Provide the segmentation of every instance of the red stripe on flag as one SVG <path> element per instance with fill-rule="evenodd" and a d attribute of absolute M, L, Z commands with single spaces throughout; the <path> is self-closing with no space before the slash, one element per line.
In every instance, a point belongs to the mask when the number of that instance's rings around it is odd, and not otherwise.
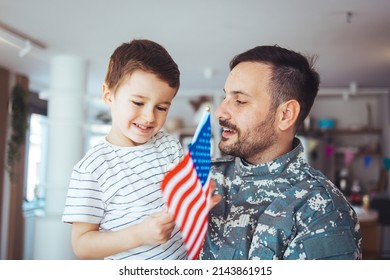
<path fill-rule="evenodd" d="M 202 219 L 197 220 L 197 224 L 199 224 L 200 229 L 196 231 L 192 231 L 191 234 L 195 234 L 195 236 L 193 236 L 193 240 L 191 242 L 187 242 L 188 246 L 188 251 L 191 258 L 191 252 L 193 255 L 194 251 L 196 256 L 197 257 L 203 244 L 204 239 L 208 224 L 207 214 L 207 212 L 205 216 L 204 214 Z"/>
<path fill-rule="evenodd" d="M 195 169 L 189 151 L 182 161 L 171 171 L 165 177 L 161 185 L 164 198 L 168 205 L 169 210 L 173 215 L 174 219 L 179 227 L 186 245 L 189 258 L 193 259 L 197 258 L 202 246 L 208 226 L 207 222 L 209 185 L 208 183 L 202 188 L 201 184 Z"/>
<path fill-rule="evenodd" d="M 172 214 L 174 214 L 175 220 L 178 219 L 182 222 L 183 216 L 183 211 L 178 211 L 187 205 L 188 203 L 186 199 L 190 199 L 192 194 L 192 196 L 197 195 L 193 191 L 193 187 L 197 182 L 197 176 L 193 169 L 193 165 L 191 160 L 187 155 L 184 161 L 185 164 L 181 164 L 175 168 L 175 169 L 168 173 L 171 176 L 167 176 L 167 180 L 164 179 L 162 184 L 165 198 Z M 180 214 L 180 217 L 177 216 Z"/>
<path fill-rule="evenodd" d="M 195 239 L 195 243 L 192 244 L 191 248 L 188 249 L 189 255 L 191 259 L 195 259 L 198 257 L 202 247 L 205 237 L 208 226 L 208 222 L 207 215 L 204 219 L 202 226 L 202 230 L 198 232 L 197 238 Z"/>
<path fill-rule="evenodd" d="M 188 163 L 190 159 L 189 154 L 188 152 L 187 154 L 175 167 L 175 168 L 168 172 L 165 176 L 162 183 L 161 187 L 163 191 L 166 189 L 167 183 L 168 182 L 172 180 L 178 173 L 178 171 L 182 170 Z"/>
<path fill-rule="evenodd" d="M 188 233 L 186 242 L 189 240 L 193 233 L 196 226 L 200 227 L 202 227 L 198 225 L 201 223 L 197 221 L 201 221 L 202 221 L 207 214 L 208 212 L 206 206 L 207 208 L 207 203 L 205 193 L 201 186 L 199 185 L 200 186 L 195 185 L 194 188 L 193 192 L 196 193 L 196 197 L 191 201 L 191 205 L 188 208 L 185 215 L 187 219 L 188 217 L 189 219 L 189 212 L 195 213 L 195 215 L 193 215 L 192 220 L 196 221 L 198 222 L 196 223 L 187 223 L 187 220 L 183 223 L 187 225 L 187 229 L 190 225 L 190 229 L 186 231 L 185 227 L 184 229 L 183 227 L 183 232 Z M 200 230 L 196 229 L 196 233 Z M 198 202 L 197 206 L 195 203 Z"/>

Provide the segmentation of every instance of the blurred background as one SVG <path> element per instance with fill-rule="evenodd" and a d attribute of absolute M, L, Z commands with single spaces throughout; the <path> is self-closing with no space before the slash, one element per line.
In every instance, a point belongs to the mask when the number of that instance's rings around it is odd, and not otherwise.
<path fill-rule="evenodd" d="M 70 243 L 70 225 L 60 222 L 72 167 L 92 145 L 107 133 L 111 121 L 109 111 L 101 100 L 101 88 L 110 56 L 116 47 L 133 39 L 151 39 L 163 45 L 178 64 L 181 72 L 181 86 L 170 110 L 168 120 L 164 129 L 178 137 L 185 148 L 192 138 L 200 113 L 205 106 L 210 106 L 213 112 L 223 97 L 223 86 L 229 71 L 228 65 L 233 56 L 257 45 L 278 45 L 309 55 L 318 55 L 316 66 L 321 76 L 321 83 L 318 97 L 309 116 L 297 135 L 304 143 L 308 161 L 328 176 L 344 193 L 354 206 L 362 224 L 364 259 L 385 259 L 389 257 L 390 235 L 389 169 L 390 165 L 390 16 L 390 1 L 386 0 L 274 0 L 200 0 L 196 1 L 176 0 L 111 0 L 58 1 L 40 0 L 0 0 L 0 159 L 0 227 L 0 259 L 74 259 Z M 213 119 L 213 157 L 221 156 L 217 148 L 220 135 L 219 127 Z"/>

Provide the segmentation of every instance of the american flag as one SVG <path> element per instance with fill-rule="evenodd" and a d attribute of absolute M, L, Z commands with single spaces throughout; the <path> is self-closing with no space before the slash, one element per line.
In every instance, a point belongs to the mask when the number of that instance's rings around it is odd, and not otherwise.
<path fill-rule="evenodd" d="M 194 137 L 189 147 L 189 150 L 183 159 L 169 172 L 165 176 L 161 185 L 164 199 L 168 206 L 168 210 L 173 216 L 176 223 L 180 229 L 187 249 L 189 259 L 197 259 L 201 250 L 207 230 L 208 224 L 209 195 L 210 189 L 209 183 L 210 179 L 211 155 L 211 133 L 210 114 L 208 109 L 204 113 L 195 133 Z"/>

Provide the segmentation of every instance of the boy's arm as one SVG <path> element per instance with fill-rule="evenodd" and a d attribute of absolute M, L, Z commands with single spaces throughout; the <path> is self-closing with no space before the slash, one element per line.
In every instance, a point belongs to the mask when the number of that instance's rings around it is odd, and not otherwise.
<path fill-rule="evenodd" d="M 153 214 L 138 224 L 132 225 L 121 230 L 106 232 L 99 231 L 99 226 L 100 225 L 80 222 L 74 222 L 72 225 L 72 244 L 75 255 L 82 259 L 99 259 L 138 247 L 147 244 L 152 245 L 164 243 L 168 241 L 175 225 L 174 221 L 171 215 L 165 211 L 161 211 Z"/>

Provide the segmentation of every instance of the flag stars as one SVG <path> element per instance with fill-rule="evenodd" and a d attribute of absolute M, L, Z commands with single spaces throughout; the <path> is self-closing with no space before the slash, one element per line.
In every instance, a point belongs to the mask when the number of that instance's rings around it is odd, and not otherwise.
<path fill-rule="evenodd" d="M 201 129 L 197 137 L 193 143 L 189 147 L 195 168 L 197 172 L 203 187 L 206 182 L 211 165 L 210 146 L 211 139 L 211 135 L 210 116 L 208 116 L 207 120 Z"/>

